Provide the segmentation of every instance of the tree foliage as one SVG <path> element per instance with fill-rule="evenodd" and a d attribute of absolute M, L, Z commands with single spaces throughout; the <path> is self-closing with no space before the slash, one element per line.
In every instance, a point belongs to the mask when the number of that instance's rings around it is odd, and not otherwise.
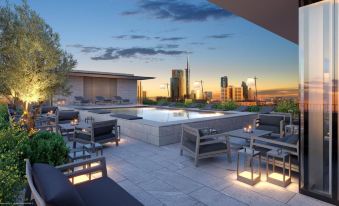
<path fill-rule="evenodd" d="M 47 100 L 52 95 L 58 93 L 64 94 L 69 92 L 69 88 L 67 85 L 67 75 L 77 63 L 72 56 L 61 49 L 59 35 L 53 31 L 51 27 L 35 12 L 29 7 L 26 1 L 23 1 L 22 5 L 17 5 L 13 6 L 7 3 L 6 5 L 0 8 L 0 94 L 6 95 L 10 94 L 12 97 L 16 97 L 23 102 L 28 103 Z"/>

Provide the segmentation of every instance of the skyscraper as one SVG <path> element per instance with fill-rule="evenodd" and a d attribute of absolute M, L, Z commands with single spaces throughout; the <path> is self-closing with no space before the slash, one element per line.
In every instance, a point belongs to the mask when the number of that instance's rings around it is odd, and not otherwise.
<path fill-rule="evenodd" d="M 227 91 L 228 85 L 228 78 L 227 76 L 223 76 L 222 78 L 221 76 L 221 90 L 220 97 L 221 101 L 226 101 L 228 98 L 228 93 L 229 93 L 231 92 Z"/>
<path fill-rule="evenodd" d="M 187 64 L 185 70 L 185 79 L 186 83 L 185 88 L 186 86 L 186 90 L 185 94 L 186 98 L 190 98 L 190 70 L 189 63 L 189 59 L 187 56 Z"/>
<path fill-rule="evenodd" d="M 227 76 L 223 76 L 222 78 L 221 76 L 221 88 L 225 88 L 228 87 L 228 77 Z"/>
<path fill-rule="evenodd" d="M 249 97 L 248 91 L 248 87 L 246 83 L 247 82 L 242 81 L 242 85 L 241 86 L 243 89 L 243 96 L 244 100 L 248 100 L 248 95 Z"/>
<path fill-rule="evenodd" d="M 172 70 L 172 76 L 170 80 L 171 86 L 170 93 L 171 91 L 171 98 L 176 101 L 184 98 L 185 92 L 185 86 L 184 75 L 184 71 L 182 70 Z"/>

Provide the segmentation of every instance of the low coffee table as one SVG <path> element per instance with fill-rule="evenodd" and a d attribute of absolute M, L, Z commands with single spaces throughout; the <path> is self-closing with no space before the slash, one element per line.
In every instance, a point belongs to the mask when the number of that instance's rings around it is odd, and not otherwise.
<path fill-rule="evenodd" d="M 94 153 L 95 151 L 96 155 L 97 157 L 98 155 L 99 150 L 101 153 L 101 157 L 103 154 L 103 145 L 99 143 L 89 143 L 91 144 L 86 144 L 83 146 L 86 151 L 89 152 Z"/>
<path fill-rule="evenodd" d="M 252 137 L 260 137 L 270 135 L 272 134 L 272 131 L 261 130 L 257 129 L 253 129 L 252 132 L 248 133 L 249 132 L 244 132 L 244 130 L 242 129 L 236 129 L 238 130 L 228 131 L 230 132 L 225 132 L 225 134 L 228 138 L 233 137 L 243 139 L 247 142 L 249 143 Z"/>

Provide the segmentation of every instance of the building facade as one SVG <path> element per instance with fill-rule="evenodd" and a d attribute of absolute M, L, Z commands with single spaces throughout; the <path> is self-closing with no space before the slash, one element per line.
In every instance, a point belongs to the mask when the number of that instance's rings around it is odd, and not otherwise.
<path fill-rule="evenodd" d="M 172 70 L 172 76 L 170 80 L 170 94 L 172 99 L 176 101 L 183 99 L 184 99 L 185 93 L 185 84 L 184 71 L 182 70 Z"/>
<path fill-rule="evenodd" d="M 131 74 L 112 73 L 104 72 L 88 71 L 78 70 L 74 70 L 69 74 L 68 81 L 70 88 L 71 96 L 55 96 L 54 99 L 63 99 L 65 102 L 65 104 L 73 104 L 75 96 L 80 96 L 90 100 L 91 102 L 95 102 L 96 96 L 102 96 L 106 98 L 111 98 L 115 96 L 120 96 L 125 99 L 129 99 L 131 103 L 138 103 L 139 98 L 141 94 L 141 81 L 143 80 L 154 79 L 154 77 L 149 77 L 135 76 Z"/>
<path fill-rule="evenodd" d="M 236 87 L 229 85 L 229 86 L 225 88 L 221 88 L 221 92 L 220 99 L 222 101 L 242 101 L 244 100 L 243 95 L 243 88 L 241 87 Z"/>

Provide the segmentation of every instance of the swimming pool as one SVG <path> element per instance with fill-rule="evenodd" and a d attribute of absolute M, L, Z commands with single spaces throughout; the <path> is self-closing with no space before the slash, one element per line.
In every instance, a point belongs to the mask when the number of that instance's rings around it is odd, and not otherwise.
<path fill-rule="evenodd" d="M 185 120 L 202 118 L 211 117 L 215 117 L 224 115 L 223 113 L 215 112 L 209 112 L 191 111 L 180 109 L 166 109 L 150 107 L 141 107 L 137 108 L 119 108 L 113 109 L 111 110 L 113 114 L 124 114 L 136 116 L 141 117 L 146 120 L 149 120 L 159 122 L 169 122 Z"/>

